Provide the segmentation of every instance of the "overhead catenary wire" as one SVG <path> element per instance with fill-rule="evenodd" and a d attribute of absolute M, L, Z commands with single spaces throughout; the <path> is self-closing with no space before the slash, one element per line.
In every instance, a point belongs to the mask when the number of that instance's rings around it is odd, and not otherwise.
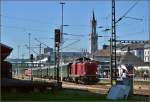
<path fill-rule="evenodd" d="M 124 37 L 128 35 L 133 36 L 140 34 L 142 34 L 147 31 L 142 30 L 137 32 L 132 32 L 121 35 L 120 36 L 120 37 Z"/>
<path fill-rule="evenodd" d="M 143 21 L 143 19 L 134 17 L 126 17 L 126 16 L 138 3 L 138 1 L 137 1 L 123 14 L 116 22 L 116 24 L 124 18 L 127 18 L 136 20 Z M 102 31 L 104 32 L 111 31 L 111 29 L 112 28 L 108 27 L 107 28 Z M 120 24 L 115 26 L 118 26 L 116 27 L 120 26 Z M 124 24 L 124 23 L 123 22 L 123 24 Z M 121 23 L 121 25 L 122 25 L 122 24 Z M 130 26 L 131 26 L 131 25 L 130 24 Z"/>
<path fill-rule="evenodd" d="M 54 37 L 48 37 L 50 38 L 46 37 L 41 37 L 37 39 L 52 39 L 53 41 Z"/>
<path fill-rule="evenodd" d="M 64 48 L 67 49 L 76 50 L 77 51 L 81 51 L 81 48 L 77 48 L 73 47 L 69 46 L 71 47 Z"/>
<path fill-rule="evenodd" d="M 1 18 L 10 19 L 18 20 L 26 22 L 29 22 L 43 24 L 49 24 L 50 22 L 38 20 L 29 18 L 20 17 L 10 16 L 5 15 L 1 15 L 0 14 Z M 57 24 L 51 24 L 54 25 L 59 25 Z"/>
<path fill-rule="evenodd" d="M 33 22 L 36 22 L 37 23 L 38 22 L 39 23 L 40 22 L 40 25 L 41 23 L 44 23 L 43 21 L 40 21 L 40 20 L 34 20 L 29 18 L 24 18 L 24 17 L 22 18 L 22 17 L 11 17 L 11 16 L 1 15 L 1 17 L 9 18 L 9 19 L 15 19 L 15 20 L 23 20 L 23 21 L 29 21 L 30 22 L 30 21 L 33 23 Z M 9 26 L 9 25 L 1 25 L 1 27 L 14 28 L 14 29 L 22 29 L 24 32 L 25 30 L 38 31 L 39 32 L 40 31 L 40 32 L 49 32 L 45 30 L 41 30 L 41 29 L 31 29 L 31 28 L 26 28 L 27 27 Z M 90 25 L 84 25 L 84 24 L 80 24 L 80 25 L 74 25 L 75 24 L 67 25 L 72 27 L 89 27 Z M 75 35 L 75 34 L 68 34 L 67 33 L 63 35 L 81 36 L 80 35 Z M 55 26 L 60 24 L 51 24 L 51 25 L 55 25 Z M 97 26 L 97 28 L 103 27 L 103 26 Z M 46 22 L 45 22 L 46 23 Z M 82 36 L 82 35 L 81 35 Z M 84 36 L 84 35 L 83 35 Z"/>
<path fill-rule="evenodd" d="M 63 33 L 65 35 L 77 36 L 82 36 L 80 37 L 84 36 L 86 36 L 82 34 L 78 35 L 80 34 L 75 34 Z"/>
<path fill-rule="evenodd" d="M 75 43 L 81 41 L 79 40 L 81 39 L 77 40 L 67 45 L 66 46 L 61 48 L 62 49 L 64 49 L 70 46 Z"/>
<path fill-rule="evenodd" d="M 24 31 L 27 30 L 35 31 L 42 32 L 49 32 L 45 30 L 35 29 L 29 28 L 16 26 L 5 25 L 1 25 L 1 27 L 2 27 L 6 28 L 4 27 L 8 28 L 21 29 Z"/>
<path fill-rule="evenodd" d="M 74 39 L 68 38 L 64 38 L 65 40 L 64 39 L 63 44 L 70 40 L 73 40 L 71 41 L 76 40 L 74 41 L 79 40 L 81 39 Z"/>
<path fill-rule="evenodd" d="M 45 33 L 49 31 L 39 29 L 35 29 L 23 27 L 16 26 L 2 25 L 1 26 L 1 27 L 6 28 L 10 28 L 17 29 L 25 31 L 28 31 L 26 30 L 31 31 L 44 32 Z M 75 34 L 63 33 L 65 35 L 75 36 L 82 37 L 86 36 L 87 35 L 79 34 Z M 44 39 L 46 38 L 42 38 L 40 39 Z M 52 39 L 54 38 L 49 38 Z"/>
<path fill-rule="evenodd" d="M 116 22 L 116 24 L 124 18 L 134 7 L 138 4 L 139 0 L 138 0 L 125 12 Z"/>
<path fill-rule="evenodd" d="M 39 55 L 37 52 L 32 49 L 31 50 L 32 46 L 30 49 L 30 50 L 36 54 Z M 26 48 L 29 49 L 29 47 L 28 45 L 25 45 Z"/>
<path fill-rule="evenodd" d="M 24 21 L 27 22 L 27 21 L 30 22 L 35 23 L 39 23 L 40 25 L 43 24 L 49 24 L 54 26 L 58 26 L 60 25 L 56 23 L 52 23 L 45 21 L 43 21 L 36 19 L 27 18 L 23 17 L 9 16 L 0 14 L 1 18 L 11 19 Z M 69 24 L 63 24 L 66 25 L 73 27 L 88 27 L 91 25 L 81 24 L 71 24 L 67 25 Z M 98 25 L 97 27 L 99 27 Z"/>
<path fill-rule="evenodd" d="M 12 19 L 24 21 L 26 22 L 26 21 L 34 23 L 39 23 L 39 25 L 44 24 L 49 24 L 54 26 L 58 26 L 60 24 L 45 22 L 47 21 L 42 21 L 28 18 L 16 17 L 13 16 L 12 18 L 12 16 L 0 15 L 2 17 L 4 17 L 8 19 Z M 79 25 L 74 24 L 76 25 L 72 24 L 70 26 L 70 24 L 67 26 L 76 27 L 89 27 L 90 25 L 79 24 L 81 25 L 77 24 Z M 65 25 L 67 25 L 66 23 Z M 99 27 L 98 25 L 97 27 Z"/>
<path fill-rule="evenodd" d="M 46 47 L 50 48 L 48 45 L 42 42 L 36 38 L 34 39 L 41 44 L 45 45 Z"/>
<path fill-rule="evenodd" d="M 124 17 L 127 18 L 137 20 L 142 21 L 144 20 L 140 18 L 130 17 Z"/>

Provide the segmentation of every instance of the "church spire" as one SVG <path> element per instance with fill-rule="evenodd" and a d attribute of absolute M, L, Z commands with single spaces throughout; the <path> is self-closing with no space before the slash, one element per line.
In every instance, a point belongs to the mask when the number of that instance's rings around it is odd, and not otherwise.
<path fill-rule="evenodd" d="M 93 9 L 93 19 L 91 20 L 96 21 L 94 11 Z"/>
<path fill-rule="evenodd" d="M 92 13 L 91 27 L 91 31 L 89 41 L 90 39 L 90 53 L 92 58 L 94 58 L 94 54 L 98 49 L 98 45 L 97 41 L 98 41 L 96 30 L 96 28 L 97 22 L 95 18 L 94 9 Z"/>

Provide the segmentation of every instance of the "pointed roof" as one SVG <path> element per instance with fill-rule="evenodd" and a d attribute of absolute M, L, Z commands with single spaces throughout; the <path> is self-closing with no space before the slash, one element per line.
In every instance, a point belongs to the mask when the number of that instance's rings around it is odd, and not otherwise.
<path fill-rule="evenodd" d="M 92 21 L 96 21 L 94 11 L 93 9 L 93 16 Z"/>

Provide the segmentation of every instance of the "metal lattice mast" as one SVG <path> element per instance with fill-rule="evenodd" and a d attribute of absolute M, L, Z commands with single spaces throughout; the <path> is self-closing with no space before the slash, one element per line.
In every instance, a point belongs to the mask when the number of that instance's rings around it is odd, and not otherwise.
<path fill-rule="evenodd" d="M 117 79 L 115 78 L 116 72 L 115 70 L 117 66 L 116 61 L 116 27 L 115 14 L 115 0 L 112 0 L 112 30 L 111 43 L 111 83 L 112 85 L 112 80 L 113 80 Z"/>

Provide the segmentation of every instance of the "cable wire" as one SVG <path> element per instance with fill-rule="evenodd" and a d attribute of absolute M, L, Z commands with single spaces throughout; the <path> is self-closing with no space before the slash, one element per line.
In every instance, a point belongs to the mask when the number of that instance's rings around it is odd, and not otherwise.
<path fill-rule="evenodd" d="M 138 4 L 139 0 L 137 1 L 124 13 L 116 22 L 117 23 L 123 19 L 134 7 Z"/>

